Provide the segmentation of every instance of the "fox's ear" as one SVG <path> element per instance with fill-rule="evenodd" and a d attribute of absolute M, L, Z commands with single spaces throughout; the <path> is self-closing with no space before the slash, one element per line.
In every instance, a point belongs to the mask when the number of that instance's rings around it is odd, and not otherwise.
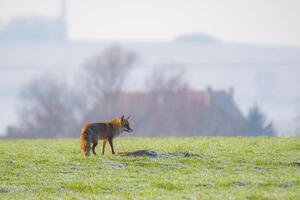
<path fill-rule="evenodd" d="M 122 115 L 121 119 L 123 122 L 124 118 L 124 115 Z"/>

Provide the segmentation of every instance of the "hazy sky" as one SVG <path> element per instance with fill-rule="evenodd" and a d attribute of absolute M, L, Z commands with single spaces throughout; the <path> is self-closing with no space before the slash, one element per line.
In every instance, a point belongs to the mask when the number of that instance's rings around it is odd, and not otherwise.
<path fill-rule="evenodd" d="M 72 39 L 80 39 L 89 40 L 93 39 L 106 40 L 125 40 L 138 41 L 142 40 L 167 41 L 181 34 L 193 32 L 205 32 L 214 35 L 227 42 L 238 42 L 264 44 L 300 45 L 300 0 L 186 0 L 84 0 L 67 0 L 67 14 L 69 30 L 69 37 Z M 5 24 L 8 20 L 18 16 L 31 15 L 41 15 L 53 18 L 60 14 L 60 0 L 0 0 L 0 24 Z"/>

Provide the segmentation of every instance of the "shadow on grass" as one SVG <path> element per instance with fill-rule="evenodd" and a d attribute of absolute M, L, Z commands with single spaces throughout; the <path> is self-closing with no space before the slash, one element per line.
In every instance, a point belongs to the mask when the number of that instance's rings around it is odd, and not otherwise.
<path fill-rule="evenodd" d="M 128 152 L 122 152 L 116 153 L 116 155 L 121 156 L 132 156 L 136 157 L 143 156 L 156 158 L 165 157 L 195 157 L 202 158 L 203 156 L 203 155 L 191 153 L 192 152 L 183 151 L 185 152 L 178 151 L 171 153 L 164 154 L 149 150 L 136 150 L 138 151 Z"/>

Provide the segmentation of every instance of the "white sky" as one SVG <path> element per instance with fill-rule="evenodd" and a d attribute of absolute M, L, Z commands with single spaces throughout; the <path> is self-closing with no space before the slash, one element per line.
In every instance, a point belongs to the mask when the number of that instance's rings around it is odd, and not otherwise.
<path fill-rule="evenodd" d="M 105 40 L 124 40 L 139 41 L 143 40 L 160 41 L 167 41 L 181 34 L 193 32 L 203 32 L 211 34 L 227 42 L 237 42 L 263 44 L 295 45 L 300 46 L 300 0 L 186 0 L 84 0 L 67 0 L 67 11 L 69 31 L 69 37 L 73 40 L 90 40 L 94 39 Z M 0 24 L 3 24 L 14 17 L 29 15 L 41 15 L 51 17 L 59 16 L 60 10 L 60 0 L 0 0 Z"/>

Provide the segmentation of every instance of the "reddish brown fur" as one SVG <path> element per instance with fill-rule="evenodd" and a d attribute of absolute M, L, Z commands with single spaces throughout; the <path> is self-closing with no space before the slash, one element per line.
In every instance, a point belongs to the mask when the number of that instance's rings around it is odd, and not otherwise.
<path fill-rule="evenodd" d="M 106 146 L 106 141 L 108 141 L 111 147 L 112 153 L 114 154 L 112 139 L 120 134 L 124 131 L 124 128 L 126 128 L 131 131 L 133 131 L 132 130 L 129 125 L 128 118 L 124 118 L 124 116 L 120 117 L 122 118 L 117 118 L 112 120 L 112 121 L 107 122 L 95 123 L 86 124 L 82 129 L 81 135 L 80 138 L 80 144 L 81 150 L 84 156 L 89 156 L 89 155 L 91 148 L 91 143 L 92 145 L 92 150 L 94 154 L 95 155 L 96 155 L 95 148 L 98 144 L 98 140 L 103 140 L 103 145 L 102 154 L 104 154 L 105 144 Z"/>
<path fill-rule="evenodd" d="M 86 142 L 85 140 L 87 132 L 86 131 L 90 126 L 90 124 L 85 125 L 82 129 L 80 139 L 80 147 L 83 154 L 84 155 L 86 155 Z"/>

